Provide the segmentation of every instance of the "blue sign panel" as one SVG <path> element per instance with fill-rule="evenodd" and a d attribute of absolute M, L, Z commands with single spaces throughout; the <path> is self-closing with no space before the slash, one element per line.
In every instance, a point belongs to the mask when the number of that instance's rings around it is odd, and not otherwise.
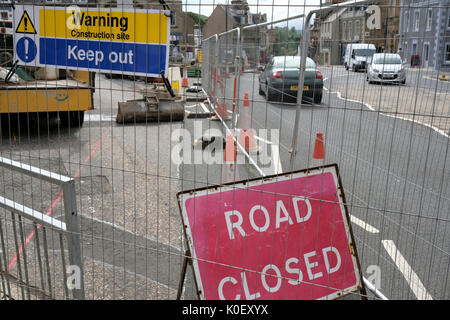
<path fill-rule="evenodd" d="M 166 45 L 112 42 L 85 40 L 77 40 L 46 38 L 40 38 L 39 53 L 39 64 L 95 70 L 110 71 L 114 73 L 118 71 L 123 73 L 158 74 L 166 70 Z"/>

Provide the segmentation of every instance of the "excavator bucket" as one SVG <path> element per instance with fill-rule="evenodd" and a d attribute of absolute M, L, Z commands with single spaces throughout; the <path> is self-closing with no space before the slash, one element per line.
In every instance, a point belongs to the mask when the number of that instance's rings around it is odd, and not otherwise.
<path fill-rule="evenodd" d="M 184 110 L 184 103 L 180 101 L 170 100 L 160 101 L 155 94 L 148 94 L 142 99 L 125 101 L 118 104 L 118 112 L 116 122 L 123 124 L 128 123 L 151 122 L 180 121 L 184 120 L 185 111 Z"/>
<path fill-rule="evenodd" d="M 184 120 L 185 112 L 183 99 L 176 94 L 172 88 L 168 80 L 162 72 L 161 77 L 165 83 L 161 84 L 155 83 L 150 87 L 145 87 L 140 91 L 144 99 L 134 100 L 130 100 L 126 102 L 120 102 L 118 106 L 118 112 L 116 120 L 117 123 L 128 123 L 149 122 L 182 121 Z"/>

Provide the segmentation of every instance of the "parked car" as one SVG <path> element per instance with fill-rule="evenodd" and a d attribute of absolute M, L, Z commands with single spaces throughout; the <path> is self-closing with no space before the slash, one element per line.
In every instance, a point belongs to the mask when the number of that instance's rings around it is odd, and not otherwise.
<path fill-rule="evenodd" d="M 382 83 L 399 83 L 406 84 L 406 71 L 401 58 L 399 54 L 387 54 L 381 53 L 374 55 L 371 63 L 369 66 L 366 79 L 369 83 L 377 82 Z"/>
<path fill-rule="evenodd" d="M 267 101 L 276 100 L 280 100 L 285 101 L 287 97 L 296 97 L 299 90 L 298 85 L 300 66 L 300 56 L 276 56 L 271 58 L 259 77 L 259 93 L 266 96 Z M 310 58 L 306 58 L 306 65 L 303 92 L 304 101 L 313 102 L 316 104 L 320 104 L 322 100 L 323 84 L 323 77 L 321 73 L 318 69 L 315 62 Z"/>
<path fill-rule="evenodd" d="M 374 44 L 362 43 L 350 43 L 352 44 L 347 44 L 345 52 L 344 63 L 346 70 L 352 69 L 352 71 L 357 72 L 360 70 L 366 70 L 366 66 L 371 63 L 372 57 L 376 52 L 376 48 Z"/>

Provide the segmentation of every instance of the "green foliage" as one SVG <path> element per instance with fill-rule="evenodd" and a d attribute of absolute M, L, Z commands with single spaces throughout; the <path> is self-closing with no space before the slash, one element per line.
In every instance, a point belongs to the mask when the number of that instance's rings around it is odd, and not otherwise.
<path fill-rule="evenodd" d="M 286 27 L 275 27 L 275 42 L 273 48 L 273 56 L 286 56 L 293 55 L 297 54 L 298 49 L 298 45 L 299 45 L 302 37 L 301 33 L 293 27 L 289 29 Z"/>
<path fill-rule="evenodd" d="M 200 27 L 201 29 L 203 26 L 206 22 L 208 18 L 207 16 L 202 15 L 191 12 L 186 12 L 186 14 L 194 20 L 194 23 L 198 24 Z"/>

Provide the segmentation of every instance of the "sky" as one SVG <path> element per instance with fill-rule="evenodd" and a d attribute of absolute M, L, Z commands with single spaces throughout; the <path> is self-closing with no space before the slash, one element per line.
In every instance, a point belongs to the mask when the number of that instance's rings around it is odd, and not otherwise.
<path fill-rule="evenodd" d="M 267 13 L 267 21 L 274 21 L 302 14 L 307 14 L 310 10 L 317 9 L 320 4 L 320 0 L 247 0 L 251 13 Z M 207 16 L 209 16 L 217 5 L 218 4 L 231 4 L 231 0 L 183 0 L 183 10 L 201 14 Z M 294 26 L 298 29 L 301 24 L 300 18 L 288 25 L 290 26 Z"/>

